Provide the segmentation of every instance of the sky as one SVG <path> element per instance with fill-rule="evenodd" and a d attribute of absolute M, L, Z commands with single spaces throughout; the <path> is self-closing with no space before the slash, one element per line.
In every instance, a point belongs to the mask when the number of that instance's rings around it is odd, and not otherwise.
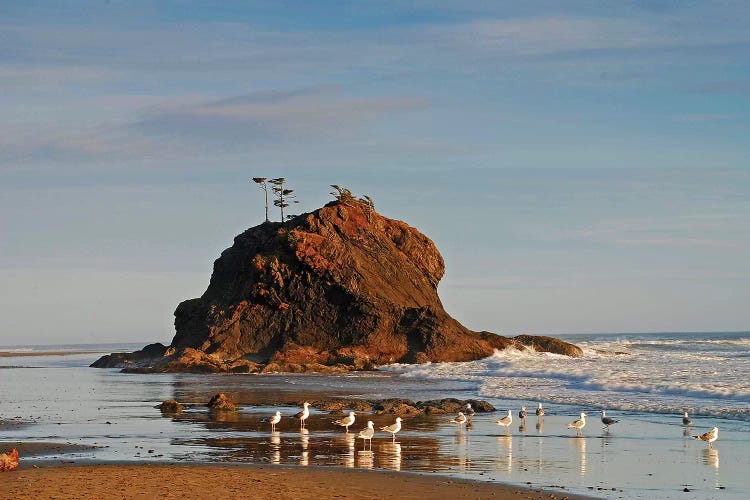
<path fill-rule="evenodd" d="M 750 330 L 750 3 L 738 0 L 569 0 L 255 1 L 4 1 L 0 3 L 0 345 L 169 341 L 173 334 L 173 312 L 178 302 L 204 293 L 214 260 L 239 232 L 264 220 L 262 195 L 249 177 L 285 177 L 298 196 L 297 213 L 314 210 L 330 200 L 330 183 L 373 197 L 379 213 L 411 223 L 433 239 L 447 262 L 439 292 L 447 311 L 470 328 L 508 335 L 613 332 Z"/>

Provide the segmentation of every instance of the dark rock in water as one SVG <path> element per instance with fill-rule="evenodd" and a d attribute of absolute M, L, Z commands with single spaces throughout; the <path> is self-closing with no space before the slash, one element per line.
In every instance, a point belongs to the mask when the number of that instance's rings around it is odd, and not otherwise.
<path fill-rule="evenodd" d="M 355 200 L 331 203 L 311 213 L 299 216 L 285 224 L 268 222 L 247 230 L 235 238 L 234 244 L 217 258 L 208 288 L 201 297 L 181 302 L 175 312 L 176 334 L 168 348 L 157 343 L 133 354 L 116 353 L 102 358 L 91 366 L 124 368 L 131 371 L 216 373 L 220 372 L 254 373 L 259 372 L 337 372 L 374 369 L 378 365 L 397 362 L 466 361 L 487 357 L 497 349 L 519 348 L 518 342 L 492 333 L 470 331 L 446 313 L 436 290 L 444 272 L 444 260 L 431 240 L 408 224 L 382 216 Z M 562 344 L 548 344 L 557 349 Z"/>
<path fill-rule="evenodd" d="M 453 398 L 447 398 L 439 400 L 434 400 L 422 402 L 418 402 L 417 405 L 425 414 L 455 414 L 460 411 L 464 411 L 467 403 L 470 403 L 475 412 L 479 413 L 486 412 L 492 412 L 497 410 L 491 404 L 483 400 L 460 400 Z"/>
<path fill-rule="evenodd" d="M 583 357 L 583 352 L 580 347 L 556 338 L 544 336 L 520 335 L 512 338 L 513 340 L 538 352 L 547 352 L 564 355 L 572 357 Z"/>
<path fill-rule="evenodd" d="M 114 353 L 101 357 L 90 366 L 92 367 L 101 368 L 118 367 L 122 367 L 142 361 L 149 363 L 163 356 L 167 350 L 167 347 L 160 343 L 146 345 L 142 350 L 131 353 Z"/>
<path fill-rule="evenodd" d="M 175 400 L 167 400 L 160 404 L 155 407 L 160 409 L 162 413 L 171 414 L 179 414 L 184 410 L 184 406 Z"/>
<path fill-rule="evenodd" d="M 345 399 L 314 400 L 310 402 L 312 407 L 322 410 L 328 411 L 332 413 L 337 413 L 342 414 L 349 411 L 362 412 L 368 412 L 372 411 L 373 407 L 371 402 L 363 399 Z M 297 401 L 286 404 L 289 406 L 302 406 L 302 402 L 295 402 Z"/>
<path fill-rule="evenodd" d="M 222 410 L 233 411 L 238 409 L 237 405 L 226 395 L 223 393 L 218 393 L 213 396 L 207 405 L 210 408 L 214 410 Z"/>
<path fill-rule="evenodd" d="M 392 414 L 397 416 L 406 417 L 422 414 L 425 413 L 420 409 L 419 409 L 414 401 L 405 399 L 392 398 L 394 399 L 387 399 L 379 401 L 374 404 L 374 409 L 376 414 Z"/>
<path fill-rule="evenodd" d="M 378 415 L 389 414 L 408 418 L 419 415 L 432 414 L 454 414 L 465 409 L 467 403 L 470 403 L 477 413 L 497 411 L 488 401 L 478 400 L 461 400 L 450 398 L 420 402 L 415 402 L 409 399 L 394 398 L 379 400 L 343 399 L 318 400 L 311 402 L 311 406 L 321 410 L 326 410 L 337 413 L 345 413 L 349 411 L 362 412 L 373 412 Z M 296 401 L 286 403 L 287 406 L 301 406 L 301 402 Z"/>

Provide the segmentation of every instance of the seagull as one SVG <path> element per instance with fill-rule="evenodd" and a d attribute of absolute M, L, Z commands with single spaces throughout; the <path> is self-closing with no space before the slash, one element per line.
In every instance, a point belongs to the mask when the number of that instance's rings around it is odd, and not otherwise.
<path fill-rule="evenodd" d="M 601 420 L 607 430 L 609 426 L 619 422 L 620 421 L 606 416 L 604 409 L 603 411 L 602 409 L 601 416 Z"/>
<path fill-rule="evenodd" d="M 467 419 L 463 412 L 458 412 L 458 414 L 455 418 L 450 421 L 450 423 L 453 423 L 458 424 L 460 430 L 460 426 L 467 422 Z"/>
<path fill-rule="evenodd" d="M 348 433 L 348 428 L 354 423 L 355 419 L 355 412 L 351 411 L 350 411 L 348 416 L 338 420 L 334 421 L 333 423 L 337 425 L 342 426 L 346 428 L 346 433 Z"/>
<path fill-rule="evenodd" d="M 295 415 L 295 418 L 298 418 L 300 421 L 300 426 L 303 428 L 305 425 L 305 421 L 309 416 L 310 412 L 309 411 L 309 402 L 304 402 L 303 405 L 303 410 Z"/>
<path fill-rule="evenodd" d="M 388 426 L 381 427 L 380 430 L 382 431 L 389 432 L 392 434 L 393 442 L 395 442 L 395 434 L 399 432 L 401 429 L 401 425 L 402 419 L 399 417 L 397 417 L 395 423 Z"/>
<path fill-rule="evenodd" d="M 519 411 L 518 415 L 521 420 L 525 420 L 525 419 L 527 415 L 527 410 L 526 406 L 522 406 L 520 411 Z"/>
<path fill-rule="evenodd" d="M 586 418 L 587 414 L 583 412 L 580 415 L 580 419 L 577 420 L 568 424 L 567 427 L 570 428 L 576 429 L 577 435 L 581 435 L 583 427 L 585 427 L 586 423 Z"/>
<path fill-rule="evenodd" d="M 281 413 L 280 411 L 276 411 L 276 412 L 268 421 L 271 425 L 271 431 L 275 433 L 275 426 L 280 422 L 281 418 Z"/>
<path fill-rule="evenodd" d="M 682 420 L 683 425 L 688 426 L 692 424 L 692 420 L 689 418 L 688 413 L 686 410 L 683 415 Z"/>
<path fill-rule="evenodd" d="M 539 417 L 543 417 L 545 413 L 541 402 L 540 404 L 539 402 L 538 407 L 536 410 L 536 416 Z"/>
<path fill-rule="evenodd" d="M 472 408 L 471 403 L 467 403 L 464 411 L 465 415 L 469 418 L 473 417 L 475 413 L 475 410 Z"/>
<path fill-rule="evenodd" d="M 710 431 L 698 436 L 693 436 L 695 439 L 704 441 L 708 443 L 708 447 L 712 449 L 712 443 L 718 439 L 718 434 L 719 430 L 718 427 L 713 427 Z"/>
<path fill-rule="evenodd" d="M 363 439 L 363 451 L 365 448 L 365 440 L 369 441 L 370 447 L 371 450 L 371 441 L 374 434 L 374 425 L 372 421 L 368 421 L 367 426 L 364 430 L 360 431 L 357 437 Z"/>
<path fill-rule="evenodd" d="M 496 423 L 498 425 L 505 427 L 507 431 L 512 423 L 513 419 L 512 418 L 511 410 L 508 410 L 508 412 L 506 416 L 499 419 Z"/>

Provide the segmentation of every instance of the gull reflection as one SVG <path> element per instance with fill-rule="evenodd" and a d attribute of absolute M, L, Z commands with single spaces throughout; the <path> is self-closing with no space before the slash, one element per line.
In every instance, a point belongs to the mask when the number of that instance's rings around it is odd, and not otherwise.
<path fill-rule="evenodd" d="M 524 433 L 525 433 L 526 429 L 526 422 L 524 418 L 518 428 L 519 432 Z"/>
<path fill-rule="evenodd" d="M 463 434 L 459 434 L 455 436 L 457 466 L 461 469 L 467 469 L 469 464 L 468 450 L 467 441 L 468 443 L 467 436 Z"/>
<path fill-rule="evenodd" d="M 536 427 L 537 432 L 540 433 L 543 431 L 544 424 L 544 420 L 543 417 L 537 420 Z"/>
<path fill-rule="evenodd" d="M 583 437 L 578 437 L 573 439 L 579 449 L 580 459 L 580 465 L 579 463 L 580 471 L 580 476 L 583 477 L 586 475 L 587 466 L 586 447 L 586 439 Z"/>
<path fill-rule="evenodd" d="M 302 452 L 301 454 L 300 465 L 305 466 L 309 465 L 309 453 L 308 449 L 309 443 L 309 430 L 306 428 L 300 428 L 301 440 Z"/>
<path fill-rule="evenodd" d="M 374 466 L 374 453 L 370 450 L 360 450 L 357 454 L 357 466 L 361 468 L 365 468 L 372 469 Z"/>
<path fill-rule="evenodd" d="M 281 453 L 280 446 L 281 440 L 279 431 L 272 431 L 270 438 L 270 449 L 271 453 L 270 458 L 271 463 L 276 464 L 280 464 Z"/>
<path fill-rule="evenodd" d="M 713 448 L 704 448 L 700 450 L 700 462 L 713 468 L 718 469 L 719 467 L 719 454 L 717 449 Z"/>
<path fill-rule="evenodd" d="M 353 468 L 355 464 L 355 454 L 356 436 L 354 433 L 350 433 L 344 435 L 342 439 L 344 442 L 346 450 L 344 454 L 344 466 L 346 467 Z"/>
<path fill-rule="evenodd" d="M 499 464 L 500 466 L 504 465 L 509 474 L 512 470 L 512 460 L 513 456 L 512 449 L 512 435 L 504 435 L 496 437 L 500 448 L 499 453 Z"/>
<path fill-rule="evenodd" d="M 401 444 L 397 442 L 388 442 L 383 444 L 381 448 L 385 454 L 383 458 L 383 466 L 386 468 L 392 469 L 399 472 L 401 469 L 402 458 L 401 453 Z"/>

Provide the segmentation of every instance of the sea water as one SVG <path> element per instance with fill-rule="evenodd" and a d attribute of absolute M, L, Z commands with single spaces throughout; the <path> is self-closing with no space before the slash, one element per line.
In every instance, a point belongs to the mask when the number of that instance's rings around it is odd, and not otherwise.
<path fill-rule="evenodd" d="M 750 333 L 715 334 L 579 335 L 566 338 L 584 348 L 584 357 L 577 359 L 528 351 L 501 351 L 487 359 L 466 363 L 442 363 L 384 366 L 379 372 L 336 375 L 269 375 L 125 374 L 113 369 L 95 369 L 87 367 L 103 352 L 134 349 L 141 346 L 14 346 L 0 351 L 16 350 L 19 356 L 0 357 L 0 420 L 24 424 L 0 426 L 0 449 L 13 442 L 57 443 L 78 446 L 49 455 L 23 457 L 28 461 L 209 462 L 216 461 L 371 468 L 446 474 L 486 481 L 498 481 L 611 498 L 750 498 L 750 435 L 748 385 L 750 365 Z M 515 421 L 507 431 L 494 424 L 500 413 L 477 414 L 470 429 L 458 429 L 446 414 L 407 419 L 394 444 L 388 434 L 376 436 L 372 452 L 363 452 L 353 433 L 347 435 L 330 422 L 335 418 L 326 412 L 314 411 L 304 432 L 292 418 L 300 401 L 327 397 L 406 398 L 421 400 L 449 397 L 486 399 L 502 411 L 512 410 Z M 227 392 L 241 404 L 240 412 L 209 412 L 204 403 L 217 391 Z M 163 417 L 153 406 L 171 397 L 189 405 L 183 415 Z M 711 450 L 691 436 L 718 425 L 721 435 Z M 355 430 L 373 418 L 376 427 L 393 423 L 391 415 L 358 414 Z M 591 415 L 581 437 L 565 426 L 583 411 Z M 278 433 L 271 433 L 262 419 L 279 409 L 284 416 Z M 598 420 L 602 408 L 621 422 L 605 430 Z M 538 402 L 543 402 L 548 415 L 539 420 L 532 414 Z M 693 427 L 681 426 L 682 411 L 692 414 Z M 530 407 L 525 423 L 516 416 L 521 404 Z M 65 351 L 63 356 L 33 355 L 47 351 Z"/>

